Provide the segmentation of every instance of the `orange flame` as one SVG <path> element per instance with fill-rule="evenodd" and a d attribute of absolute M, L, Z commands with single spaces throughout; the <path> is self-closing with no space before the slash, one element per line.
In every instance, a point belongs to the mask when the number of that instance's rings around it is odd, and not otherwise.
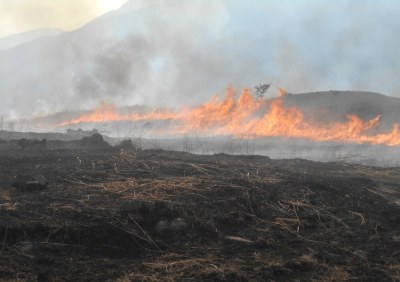
<path fill-rule="evenodd" d="M 328 124 L 316 124 L 306 120 L 303 113 L 296 107 L 285 107 L 283 101 L 286 91 L 281 89 L 279 97 L 268 100 L 264 98 L 256 99 L 252 96 L 249 89 L 244 89 L 237 100 L 233 88 L 228 88 L 222 100 L 216 95 L 208 102 L 196 107 L 187 107 L 177 111 L 161 110 L 143 114 L 136 113 L 130 114 L 119 114 L 114 105 L 102 103 L 98 109 L 86 115 L 64 122 L 59 125 L 67 125 L 92 122 L 93 123 L 116 121 L 136 121 L 169 120 L 175 121 L 171 126 L 158 134 L 179 134 L 194 132 L 209 135 L 232 135 L 236 136 L 251 135 L 262 137 L 270 136 L 308 139 L 315 141 L 334 141 L 358 143 L 383 144 L 393 146 L 400 145 L 399 124 L 394 124 L 391 131 L 379 132 L 380 115 L 366 122 L 354 115 L 349 115 L 346 122 L 336 122 Z"/>

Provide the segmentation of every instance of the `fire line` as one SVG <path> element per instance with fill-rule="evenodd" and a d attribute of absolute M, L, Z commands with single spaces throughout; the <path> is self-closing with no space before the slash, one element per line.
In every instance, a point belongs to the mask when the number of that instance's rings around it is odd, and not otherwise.
<path fill-rule="evenodd" d="M 199 106 L 193 107 L 183 107 L 180 111 L 162 110 L 145 113 L 119 114 L 114 104 L 101 103 L 99 107 L 92 112 L 64 122 L 57 126 L 64 126 L 85 123 L 96 123 L 126 121 L 144 121 L 167 120 L 174 121 L 169 127 L 157 132 L 161 135 L 170 134 L 182 134 L 194 132 L 206 135 L 230 135 L 237 136 L 252 135 L 256 137 L 275 137 L 298 138 L 322 142 L 332 141 L 356 143 L 381 144 L 391 146 L 400 146 L 399 124 L 393 124 L 391 130 L 382 131 L 380 127 L 380 114 L 370 120 L 364 121 L 356 115 L 348 115 L 346 122 L 334 122 L 327 124 L 318 124 L 306 120 L 303 113 L 297 107 L 286 107 L 283 102 L 286 92 L 281 89 L 279 97 L 270 99 L 263 98 L 259 99 L 254 98 L 249 89 L 244 89 L 237 99 L 234 90 L 230 86 L 222 99 L 216 95 L 209 101 Z"/>

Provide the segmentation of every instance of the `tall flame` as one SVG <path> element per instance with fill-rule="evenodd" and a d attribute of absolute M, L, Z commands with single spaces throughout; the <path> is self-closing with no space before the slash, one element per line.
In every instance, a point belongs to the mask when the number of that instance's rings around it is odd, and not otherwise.
<path fill-rule="evenodd" d="M 169 127 L 158 134 L 180 134 L 192 132 L 209 135 L 232 135 L 237 136 L 250 135 L 262 137 L 270 136 L 308 139 L 315 141 L 336 141 L 358 143 L 383 144 L 393 146 L 400 146 L 399 124 L 394 124 L 391 131 L 382 132 L 379 127 L 380 121 L 379 115 L 370 120 L 364 121 L 356 115 L 348 115 L 346 122 L 335 122 L 327 124 L 317 124 L 306 120 L 303 113 L 297 107 L 286 107 L 283 102 L 286 91 L 280 90 L 279 98 L 269 99 L 257 99 L 252 96 L 249 89 L 244 89 L 237 100 L 233 88 L 228 88 L 222 100 L 216 95 L 208 102 L 196 107 L 185 107 L 178 111 L 161 110 L 148 113 L 119 114 L 114 105 L 101 103 L 99 108 L 90 113 L 62 123 L 59 125 L 67 125 L 92 122 L 93 123 L 116 121 L 136 121 L 169 120 L 175 121 Z"/>

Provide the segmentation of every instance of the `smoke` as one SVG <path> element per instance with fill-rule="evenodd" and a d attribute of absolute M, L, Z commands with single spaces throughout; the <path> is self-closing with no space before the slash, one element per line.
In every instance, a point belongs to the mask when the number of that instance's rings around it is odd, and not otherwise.
<path fill-rule="evenodd" d="M 73 32 L 39 40 L 8 50 L 0 50 L 0 114 L 9 117 L 29 117 L 53 113 L 58 111 L 94 108 L 100 101 L 113 102 L 119 106 L 146 104 L 159 107 L 178 107 L 184 104 L 195 104 L 203 102 L 232 83 L 236 88 L 249 87 L 265 82 L 277 87 L 282 85 L 291 92 L 304 92 L 333 89 L 342 90 L 367 90 L 399 97 L 400 83 L 397 78 L 400 68 L 400 42 L 398 37 L 400 26 L 400 4 L 393 0 L 375 1 L 320 1 L 316 0 L 290 1 L 235 0 L 195 1 L 173 0 L 136 1 L 132 0 L 116 12 L 110 13 Z M 274 94 L 272 88 L 267 95 Z"/>

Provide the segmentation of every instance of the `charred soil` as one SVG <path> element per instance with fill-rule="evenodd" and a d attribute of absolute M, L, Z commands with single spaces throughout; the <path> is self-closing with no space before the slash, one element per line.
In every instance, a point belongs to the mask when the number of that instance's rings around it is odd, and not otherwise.
<path fill-rule="evenodd" d="M 134 151 L 107 147 L 90 150 L 53 150 L 41 149 L 3 152 L 0 158 L 0 281 L 24 280 L 33 281 L 176 281 L 182 280 L 205 281 L 332 281 L 354 280 L 367 281 L 394 281 L 400 279 L 400 168 L 383 168 L 337 163 L 319 163 L 299 159 L 287 160 L 274 160 L 263 156 L 200 155 L 158 150 Z M 33 191 L 21 191 L 11 186 L 14 176 L 21 173 L 45 176 L 49 183 L 45 190 Z"/>

